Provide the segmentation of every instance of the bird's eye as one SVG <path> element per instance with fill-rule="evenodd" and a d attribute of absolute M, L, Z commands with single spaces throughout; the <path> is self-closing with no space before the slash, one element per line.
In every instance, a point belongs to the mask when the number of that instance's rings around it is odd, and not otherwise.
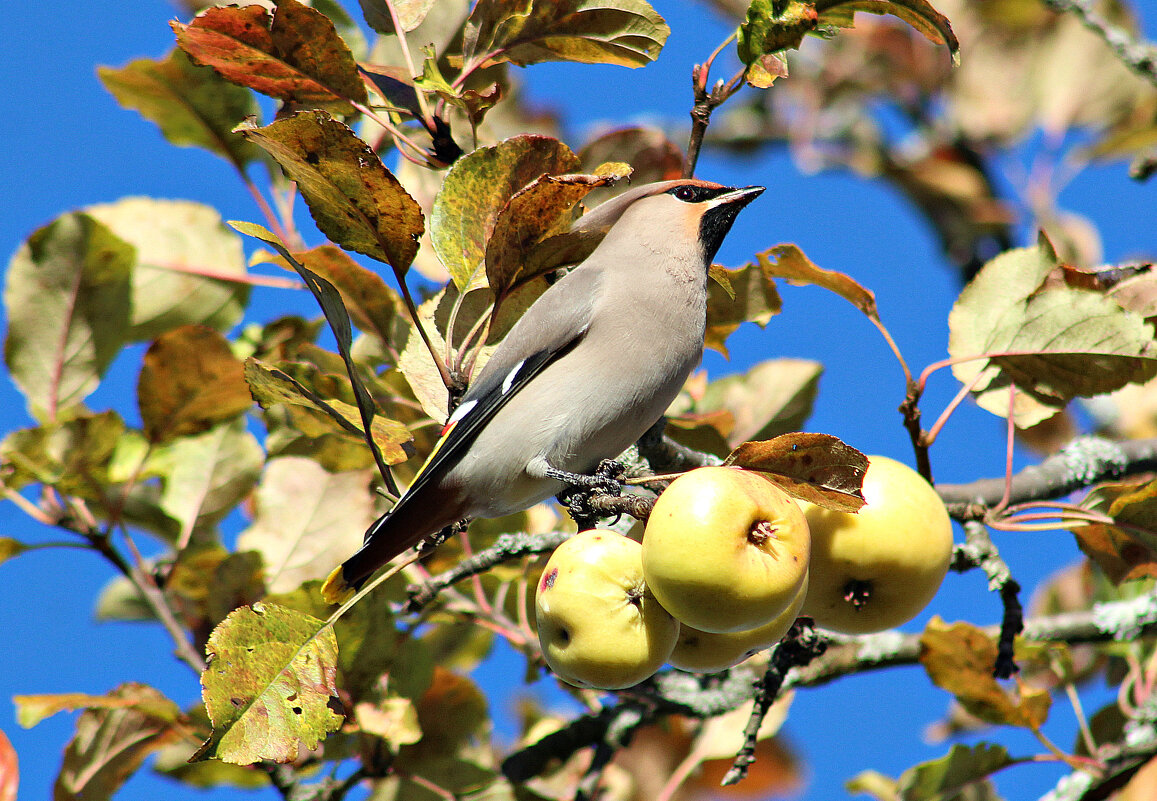
<path fill-rule="evenodd" d="M 695 191 L 695 187 L 685 185 L 675 188 L 674 195 L 680 200 L 686 202 L 690 202 L 696 199 L 698 193 Z"/>

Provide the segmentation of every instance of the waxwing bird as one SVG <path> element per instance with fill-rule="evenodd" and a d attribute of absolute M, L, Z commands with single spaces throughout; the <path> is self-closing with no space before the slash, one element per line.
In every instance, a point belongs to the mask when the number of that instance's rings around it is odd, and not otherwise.
<path fill-rule="evenodd" d="M 369 527 L 363 547 L 330 574 L 322 592 L 332 604 L 348 599 L 378 568 L 430 535 L 464 518 L 495 517 L 519 511 L 560 493 L 575 474 L 589 474 L 604 460 L 615 458 L 659 420 L 701 358 L 705 336 L 708 268 L 740 210 L 765 190 L 760 186 L 736 188 L 687 178 L 638 186 L 599 206 L 576 221 L 572 230 L 592 241 L 603 237 L 584 260 L 539 297 L 500 343 L 447 422 L 434 451 L 395 507 Z"/>

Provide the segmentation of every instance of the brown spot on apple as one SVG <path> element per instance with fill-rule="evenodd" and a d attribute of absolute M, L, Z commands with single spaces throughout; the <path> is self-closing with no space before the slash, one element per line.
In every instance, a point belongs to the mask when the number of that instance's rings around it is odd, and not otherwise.
<path fill-rule="evenodd" d="M 540 590 L 546 590 L 553 587 L 558 574 L 558 568 L 552 568 L 543 574 L 540 581 Z"/>

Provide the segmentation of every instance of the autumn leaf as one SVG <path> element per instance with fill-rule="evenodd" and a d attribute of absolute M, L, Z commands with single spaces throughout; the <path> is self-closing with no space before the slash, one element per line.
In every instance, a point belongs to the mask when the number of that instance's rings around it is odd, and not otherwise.
<path fill-rule="evenodd" d="M 256 491 L 256 510 L 253 524 L 238 536 L 238 549 L 259 551 L 265 564 L 266 582 L 271 592 L 287 592 L 309 579 L 323 578 L 361 545 L 364 532 L 377 516 L 369 487 L 372 471 L 361 470 L 330 474 L 312 459 L 288 456 L 270 459 Z"/>
<path fill-rule="evenodd" d="M 98 414 L 84 413 L 67 421 L 10 432 L 0 444 L 0 458 L 6 465 L 4 485 L 13 489 L 19 489 L 33 483 L 56 488 L 60 492 L 76 496 L 103 506 L 105 495 L 104 487 L 112 481 L 113 462 L 125 431 L 124 422 L 114 410 Z"/>
<path fill-rule="evenodd" d="M 282 0 L 276 6 L 272 16 L 260 5 L 212 7 L 201 13 L 189 24 L 171 22 L 179 45 L 195 62 L 209 66 L 227 80 L 285 101 L 333 108 L 338 113 L 353 113 L 353 103 L 367 103 L 366 91 L 349 48 L 338 34 L 332 21 L 322 13 L 294 0 Z"/>
<path fill-rule="evenodd" d="M 831 435 L 798 432 L 785 434 L 763 442 L 747 442 L 737 447 L 725 460 L 723 464 L 760 472 L 791 495 L 825 508 L 852 513 L 863 507 L 862 482 L 869 463 L 865 455 Z"/>
<path fill-rule="evenodd" d="M 419 26 L 435 4 L 436 0 L 389 0 L 358 0 L 367 24 L 374 30 L 383 34 L 396 34 L 396 29 L 388 7 L 393 6 L 403 32 L 410 32 Z"/>
<path fill-rule="evenodd" d="M 670 32 L 670 28 L 659 14 L 644 0 L 479 0 L 466 22 L 463 44 L 463 56 L 467 62 L 482 58 L 488 63 L 508 61 L 521 66 L 548 61 L 568 61 L 640 67 L 656 59 Z"/>
<path fill-rule="evenodd" d="M 1097 485 L 1082 501 L 1082 507 L 1105 514 L 1113 519 L 1116 525 L 1099 523 L 1074 528 L 1073 533 L 1082 551 L 1100 567 L 1114 584 L 1147 576 L 1157 576 L 1157 481 L 1141 480 Z"/>
<path fill-rule="evenodd" d="M 788 244 L 776 246 L 757 255 L 757 262 L 764 274 L 771 277 L 783 278 L 796 285 L 814 284 L 835 293 L 855 306 L 870 319 L 879 320 L 874 294 L 845 274 L 821 268 L 810 261 L 797 246 Z"/>
<path fill-rule="evenodd" d="M 763 328 L 782 309 L 782 302 L 772 278 L 758 266 L 749 264 L 736 270 L 721 269 L 713 271 L 713 279 L 708 286 L 708 303 L 705 345 L 727 356 L 726 339 L 744 323 L 751 322 Z"/>
<path fill-rule="evenodd" d="M 947 44 L 954 66 L 960 63 L 960 46 L 949 19 L 939 12 L 926 0 L 816 0 L 815 7 L 820 14 L 818 23 L 851 27 L 853 14 L 860 11 L 883 15 L 890 14 L 906 22 L 934 44 Z"/>
<path fill-rule="evenodd" d="M 492 147 L 479 148 L 459 159 L 449 170 L 435 199 L 430 222 L 431 242 L 436 253 L 460 290 L 464 292 L 479 278 L 478 273 L 487 253 L 487 247 L 502 209 L 514 195 L 544 174 L 555 175 L 575 172 L 579 167 L 579 159 L 562 142 L 543 136 L 520 135 L 506 140 Z"/>
<path fill-rule="evenodd" d="M 298 112 L 262 128 L 243 127 L 240 132 L 250 141 L 266 150 L 297 184 L 319 229 L 337 245 L 388 263 L 402 275 L 413 261 L 424 226 L 422 210 L 382 162 L 378 155 L 347 126 L 322 111 Z"/>
<path fill-rule="evenodd" d="M 213 758 L 236 764 L 252 764 L 263 759 L 284 763 L 298 759 L 300 745 L 311 750 L 329 733 L 339 728 L 345 716 L 335 711 L 337 691 L 335 683 L 337 645 L 332 628 L 317 619 L 270 604 L 259 603 L 233 611 L 213 632 L 206 647 L 210 662 L 202 676 L 203 696 L 213 727 L 212 735 L 189 760 L 195 761 Z"/>
<path fill-rule="evenodd" d="M 146 352 L 138 384 L 138 403 L 146 434 L 153 443 L 165 442 L 175 437 L 199 433 L 220 422 L 236 417 L 251 408 L 252 402 L 243 374 L 243 364 L 233 354 L 226 339 L 213 329 L 203 326 L 182 326 L 158 337 Z"/>
<path fill-rule="evenodd" d="M 920 660 L 932 681 L 955 696 L 966 710 L 988 722 L 1038 730 L 1047 718 L 1051 703 L 1048 691 L 1035 689 L 1018 682 L 1016 694 L 1006 691 L 992 675 L 997 658 L 997 646 L 993 639 L 971 624 L 962 622 L 949 625 L 937 616 L 929 622 L 920 639 Z"/>
<path fill-rule="evenodd" d="M 987 263 L 962 291 L 949 316 L 949 354 L 960 361 L 952 366 L 954 375 L 964 384 L 972 386 L 977 402 L 984 408 L 1003 417 L 1008 414 L 1009 385 L 1017 387 L 1020 406 L 1013 411 L 1016 424 L 1025 428 L 1051 416 L 1072 398 L 1111 392 L 1129 383 L 1140 383 L 1157 375 L 1152 326 L 1101 293 L 1046 280 L 1059 263 L 1047 239 L 1036 246 L 1004 252 Z"/>
<path fill-rule="evenodd" d="M 194 65 L 185 53 L 177 48 L 162 60 L 138 59 L 121 68 L 98 67 L 98 74 L 102 82 L 122 106 L 136 110 L 145 118 L 157 124 L 165 138 L 175 145 L 201 147 L 222 157 L 241 169 L 261 153 L 232 131 L 241 121 L 260 112 L 255 97 L 248 89 L 228 82 L 211 68 Z"/>
<path fill-rule="evenodd" d="M 393 336 L 393 326 L 399 315 L 405 315 L 405 307 L 397 292 L 385 283 L 379 275 L 358 264 L 346 253 L 331 245 L 325 245 L 306 251 L 294 252 L 295 258 L 313 272 L 329 281 L 338 291 L 353 323 L 363 331 L 375 334 L 382 342 L 390 343 Z"/>

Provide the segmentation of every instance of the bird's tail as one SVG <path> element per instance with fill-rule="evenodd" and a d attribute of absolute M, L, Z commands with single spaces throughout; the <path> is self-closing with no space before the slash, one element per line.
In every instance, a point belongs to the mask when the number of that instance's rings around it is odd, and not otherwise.
<path fill-rule="evenodd" d="M 376 571 L 425 538 L 462 517 L 447 505 L 436 510 L 407 495 L 392 510 L 381 517 L 367 530 L 363 546 L 338 567 L 331 572 L 321 590 L 324 599 L 331 604 L 343 603 L 350 599 Z"/>

